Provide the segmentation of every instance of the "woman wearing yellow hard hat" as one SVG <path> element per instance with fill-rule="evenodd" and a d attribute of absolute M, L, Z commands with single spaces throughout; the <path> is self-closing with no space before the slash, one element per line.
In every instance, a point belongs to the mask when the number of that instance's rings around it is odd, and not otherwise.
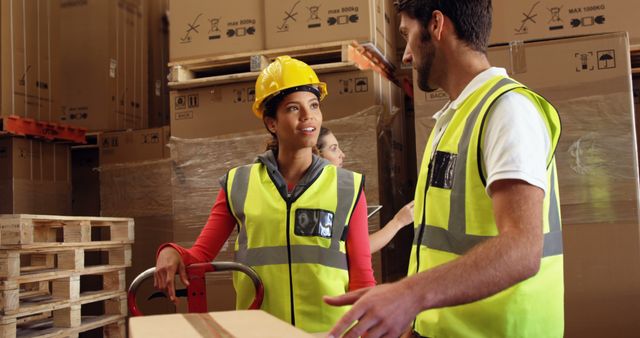
<path fill-rule="evenodd" d="M 348 308 L 337 308 L 326 305 L 321 298 L 326 295 L 340 295 L 347 291 L 374 285 L 367 229 L 366 200 L 363 190 L 364 179 L 362 175 L 338 167 L 312 153 L 323 121 L 319 103 L 327 94 L 326 83 L 320 82 L 314 71 L 305 63 L 287 56 L 280 56 L 263 71 L 256 82 L 256 97 L 252 110 L 262 121 L 273 138 L 272 148 L 257 157 L 254 163 L 232 169 L 220 179 L 222 188 L 212 209 L 210 218 L 193 247 L 186 249 L 171 243 L 161 246 L 157 258 L 155 280 L 156 287 L 167 290 L 171 300 L 175 299 L 173 279 L 176 271 L 186 284 L 185 265 L 213 260 L 236 225 L 239 231 L 235 247 L 236 261 L 252 267 L 264 282 L 265 294 L 262 309 L 308 332 L 327 332 Z M 253 296 L 253 285 L 247 277 L 234 275 L 238 309 L 248 308 Z"/>

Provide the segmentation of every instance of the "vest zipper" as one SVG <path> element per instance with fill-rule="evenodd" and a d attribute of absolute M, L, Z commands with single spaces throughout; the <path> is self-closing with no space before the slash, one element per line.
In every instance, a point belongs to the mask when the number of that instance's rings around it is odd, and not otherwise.
<path fill-rule="evenodd" d="M 424 237 L 424 232 L 426 225 L 426 205 L 427 193 L 429 189 L 430 185 L 431 176 L 433 168 L 433 161 L 430 162 L 428 169 L 428 173 L 425 185 L 426 185 L 425 189 L 422 209 L 423 213 L 420 226 L 420 229 L 416 245 L 416 273 L 420 272 L 420 251 L 423 235 Z"/>
<path fill-rule="evenodd" d="M 295 311 L 293 290 L 292 273 L 292 259 L 291 255 L 290 232 L 290 220 L 291 202 L 287 199 L 287 211 L 286 234 L 287 242 L 288 264 L 289 273 L 290 293 L 290 302 L 291 320 L 291 324 L 295 327 Z"/>
<path fill-rule="evenodd" d="M 432 162 L 430 162 L 428 170 L 428 176 L 426 181 L 426 185 L 424 195 L 423 204 L 422 208 L 423 212 L 422 218 L 420 224 L 420 229 L 416 245 L 416 274 L 418 274 L 420 270 L 420 252 L 422 240 L 424 232 L 426 225 L 426 205 L 427 193 L 429 189 L 430 183 L 430 177 L 432 169 Z M 416 330 L 416 319 L 412 323 L 412 328 L 415 333 Z"/>

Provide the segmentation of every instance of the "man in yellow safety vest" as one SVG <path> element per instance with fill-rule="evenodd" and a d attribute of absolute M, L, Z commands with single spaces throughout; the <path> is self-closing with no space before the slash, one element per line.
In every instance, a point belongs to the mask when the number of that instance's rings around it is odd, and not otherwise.
<path fill-rule="evenodd" d="M 563 259 L 560 209 L 555 153 L 561 129 L 559 116 L 553 106 L 543 98 L 509 77 L 504 69 L 491 67 L 485 54 L 491 26 L 491 0 L 398 0 L 395 4 L 400 16 L 400 32 L 408 42 L 402 61 L 413 64 L 420 89 L 429 92 L 441 87 L 451 99 L 435 116 L 436 123 L 427 143 L 416 188 L 414 215 L 414 238 L 407 279 L 324 299 L 331 305 L 355 304 L 330 331 L 330 336 L 337 336 L 346 331 L 345 337 L 396 337 L 405 332 L 408 337 L 562 337 L 564 330 L 563 295 Z"/>

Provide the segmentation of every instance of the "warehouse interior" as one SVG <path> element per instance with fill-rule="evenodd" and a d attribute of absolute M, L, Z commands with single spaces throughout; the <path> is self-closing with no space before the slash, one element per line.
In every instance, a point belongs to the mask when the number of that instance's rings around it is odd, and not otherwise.
<path fill-rule="evenodd" d="M 383 207 L 367 220 L 370 234 L 379 231 L 414 197 L 423 155 L 436 120 L 432 116 L 450 101 L 443 89 L 429 92 L 420 90 L 415 67 L 402 61 L 406 46 L 393 0 L 238 0 L 231 2 L 195 0 L 3 0 L 0 5 L 1 60 L 0 136 L 0 337 L 145 337 L 130 326 L 131 305 L 126 293 L 136 276 L 155 266 L 158 247 L 167 242 L 191 248 L 205 225 L 221 188 L 220 179 L 232 168 L 254 162 L 270 138 L 261 119 L 252 113 L 258 75 L 279 56 L 288 55 L 309 65 L 329 90 L 322 103 L 323 125 L 332 131 L 345 155 L 343 167 L 364 175 L 367 205 Z M 640 330 L 640 178 L 637 112 L 640 108 L 640 3 L 604 0 L 596 7 L 586 0 L 494 1 L 492 29 L 486 54 L 492 66 L 499 67 L 553 104 L 559 114 L 563 129 L 555 152 L 562 219 L 564 260 L 564 336 L 569 337 L 634 337 Z M 383 249 L 370 255 L 376 283 L 393 283 L 406 277 L 415 236 L 413 226 L 402 227 Z M 154 288 L 152 275 L 137 286 L 137 308 L 146 316 L 190 312 L 185 285 L 178 285 L 185 293 L 176 306 Z M 231 270 L 204 274 L 207 312 L 236 310 L 236 299 Z M 234 262 L 239 231 L 232 232 L 216 257 L 216 262 Z M 287 330 L 257 317 L 258 326 Z M 173 323 L 148 321 L 147 326 Z"/>

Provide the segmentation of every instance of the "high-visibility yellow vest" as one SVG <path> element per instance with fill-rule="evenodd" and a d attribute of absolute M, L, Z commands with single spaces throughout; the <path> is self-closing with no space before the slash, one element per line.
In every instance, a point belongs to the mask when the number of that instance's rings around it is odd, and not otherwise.
<path fill-rule="evenodd" d="M 415 194 L 414 227 L 415 232 L 409 267 L 409 275 L 430 269 L 453 260 L 485 240 L 498 235 L 491 199 L 485 191 L 485 179 L 482 172 L 481 146 L 487 113 L 494 102 L 504 93 L 512 91 L 522 94 L 536 106 L 547 127 L 551 140 L 552 149 L 547 159 L 547 191 L 543 207 L 543 221 L 544 244 L 540 270 L 536 275 L 488 298 L 464 305 L 428 310 L 419 314 L 414 323 L 414 330 L 424 337 L 562 337 L 564 329 L 563 296 L 563 260 L 560 209 L 556 168 L 554 153 L 557 146 L 561 128 L 558 113 L 546 100 L 513 80 L 502 76 L 496 76 L 480 87 L 467 98 L 455 113 L 432 155 L 434 132 L 430 135 L 425 151 Z"/>
<path fill-rule="evenodd" d="M 290 197 L 276 187 L 265 165 L 256 163 L 232 169 L 228 174 L 225 187 L 230 208 L 239 226 L 239 233 L 235 245 L 236 261 L 252 267 L 258 273 L 264 284 L 265 294 L 262 309 L 279 318 L 308 332 L 327 332 L 349 308 L 329 306 L 323 302 L 322 297 L 340 295 L 348 291 L 349 277 L 345 241 L 349 222 L 362 186 L 362 175 L 330 165 L 325 166 L 300 195 Z M 234 274 L 234 285 L 237 295 L 236 305 L 238 309 L 247 309 L 253 298 L 253 284 L 249 278 L 241 274 Z"/>

